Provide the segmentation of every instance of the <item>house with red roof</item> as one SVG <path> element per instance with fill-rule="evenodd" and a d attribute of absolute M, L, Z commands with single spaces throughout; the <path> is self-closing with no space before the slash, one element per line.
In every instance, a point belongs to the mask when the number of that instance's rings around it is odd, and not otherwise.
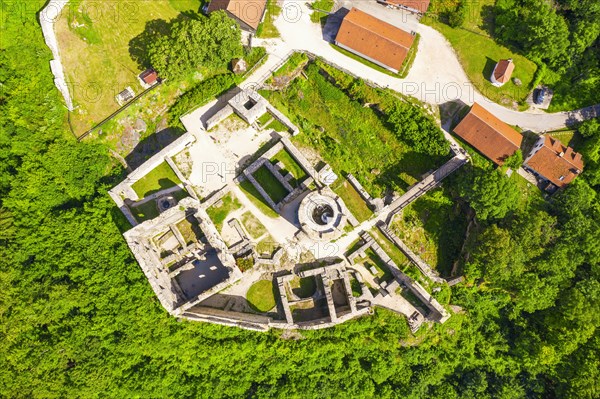
<path fill-rule="evenodd" d="M 523 138 L 520 133 L 496 117 L 476 102 L 469 112 L 454 129 L 454 133 L 464 140 L 496 164 L 500 166 L 512 155 L 520 148 Z"/>
<path fill-rule="evenodd" d="M 415 39 L 414 35 L 394 26 L 356 8 L 352 8 L 348 14 L 344 17 L 335 39 L 336 45 L 395 73 L 399 72 Z"/>
<path fill-rule="evenodd" d="M 540 137 L 525 160 L 523 166 L 531 171 L 548 184 L 546 184 L 546 191 L 553 191 L 565 187 L 570 183 L 583 171 L 584 165 L 581 154 L 574 151 L 571 147 L 565 146 L 557 139 L 549 135 L 545 135 Z"/>
<path fill-rule="evenodd" d="M 495 86 L 500 87 L 509 81 L 515 68 L 515 65 L 512 59 L 503 59 L 498 62 L 495 67 L 490 78 L 491 83 Z"/>

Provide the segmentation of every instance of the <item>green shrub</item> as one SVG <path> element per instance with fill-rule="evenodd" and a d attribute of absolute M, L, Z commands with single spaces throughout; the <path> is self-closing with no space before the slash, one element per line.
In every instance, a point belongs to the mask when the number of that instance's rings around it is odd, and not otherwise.
<path fill-rule="evenodd" d="M 170 126 L 180 126 L 179 118 L 193 108 L 201 106 L 205 104 L 217 96 L 228 90 L 235 85 L 235 80 L 233 74 L 228 73 L 214 76 L 201 82 L 178 98 L 176 102 L 172 105 L 168 112 L 168 121 Z"/>
<path fill-rule="evenodd" d="M 464 25 L 465 21 L 466 21 L 468 9 L 465 2 L 461 1 L 454 11 L 450 12 L 448 22 L 451 27 L 456 28 Z"/>

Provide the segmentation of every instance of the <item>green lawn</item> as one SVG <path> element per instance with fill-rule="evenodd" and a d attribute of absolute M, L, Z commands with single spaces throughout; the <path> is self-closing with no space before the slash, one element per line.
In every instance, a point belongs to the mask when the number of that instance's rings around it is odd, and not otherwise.
<path fill-rule="evenodd" d="M 113 2 L 100 2 L 92 0 L 77 0 L 69 3 L 55 25 L 62 61 L 76 109 L 71 115 L 71 125 L 79 135 L 119 108 L 114 96 L 130 85 L 136 94 L 144 91 L 137 79 L 137 75 L 142 72 L 130 55 L 129 41 L 143 32 L 148 22 L 161 19 L 167 21 L 176 17 L 182 12 L 196 13 L 200 7 L 200 0 L 154 0 L 151 7 L 144 6 L 143 2 L 127 2 L 118 7 Z"/>
<path fill-rule="evenodd" d="M 265 112 L 262 116 L 257 119 L 257 122 L 261 127 L 266 128 L 266 124 L 273 119 L 273 117 L 269 112 Z"/>
<path fill-rule="evenodd" d="M 198 220 L 193 216 L 189 216 L 177 223 L 176 227 L 178 229 L 187 245 L 191 244 L 198 241 L 204 234 L 200 228 Z"/>
<path fill-rule="evenodd" d="M 130 208 L 136 220 L 141 223 L 141 222 L 152 219 L 158 216 L 159 214 L 158 208 L 155 200 L 151 200 L 139 205 L 132 205 Z"/>
<path fill-rule="evenodd" d="M 264 189 L 267 194 L 276 204 L 282 201 L 289 193 L 288 191 L 266 166 L 263 165 L 253 173 L 253 176 L 261 187 Z"/>
<path fill-rule="evenodd" d="M 277 119 L 273 119 L 265 128 L 271 129 L 276 131 L 277 132 L 287 132 L 290 130 L 289 127 L 284 124 L 278 120 Z"/>
<path fill-rule="evenodd" d="M 569 145 L 575 136 L 576 130 L 572 130 L 568 129 L 569 130 L 562 130 L 550 132 L 546 133 L 557 139 L 563 144 L 566 146 L 570 146 Z"/>
<path fill-rule="evenodd" d="M 250 287 L 246 295 L 246 298 L 249 303 L 256 311 L 261 312 L 267 312 L 274 308 L 276 304 L 274 293 L 274 287 L 272 281 L 268 280 L 259 280 Z"/>
<path fill-rule="evenodd" d="M 281 7 L 277 4 L 277 0 L 268 0 L 267 7 L 263 22 L 258 26 L 256 33 L 256 37 L 261 38 L 277 38 L 281 35 L 275 26 L 274 22 L 277 18 L 281 12 Z"/>
<path fill-rule="evenodd" d="M 241 217 L 241 222 L 244 227 L 248 233 L 253 239 L 257 239 L 263 236 L 267 231 L 263 224 L 250 212 L 245 212 Z"/>
<path fill-rule="evenodd" d="M 446 159 L 414 151 L 400 139 L 397 133 L 389 129 L 384 115 L 373 108 L 364 106 L 362 102 L 352 98 L 345 92 L 320 74 L 318 64 L 310 63 L 305 71 L 307 79 L 296 78 L 284 91 L 265 91 L 261 92 L 272 104 L 284 113 L 302 130 L 303 134 L 293 137 L 292 141 L 299 147 L 317 151 L 323 159 L 339 174 L 352 173 L 372 196 L 381 197 L 387 187 L 402 192 L 424 173 L 440 165 Z M 364 96 L 365 100 L 383 110 L 399 101 L 403 101 L 397 93 L 372 88 L 358 82 L 342 72 L 331 68 L 328 73 L 344 90 L 347 86 L 351 92 Z"/>
<path fill-rule="evenodd" d="M 231 193 L 227 193 L 220 201 L 208 208 L 206 211 L 209 216 L 219 231 L 223 230 L 222 229 L 223 223 L 226 219 L 229 214 L 237 209 L 241 208 L 241 204 L 237 198 Z"/>
<path fill-rule="evenodd" d="M 262 239 L 256 246 L 256 251 L 261 255 L 272 256 L 275 251 L 280 247 L 279 243 L 275 241 L 273 237 L 268 235 Z"/>
<path fill-rule="evenodd" d="M 334 192 L 343 200 L 345 205 L 358 221 L 362 222 L 368 219 L 373 215 L 373 211 L 369 208 L 367 204 L 361 196 L 350 183 L 344 178 L 340 177 L 331 187 Z"/>
<path fill-rule="evenodd" d="M 254 186 L 247 180 L 245 180 L 240 183 L 240 188 L 244 193 L 249 200 L 265 215 L 274 218 L 276 218 L 280 215 L 276 212 L 270 207 L 266 201 Z"/>
<path fill-rule="evenodd" d="M 304 169 L 300 165 L 289 153 L 285 148 L 276 154 L 271 158 L 271 162 L 275 164 L 280 161 L 283 165 L 284 170 L 283 174 L 285 175 L 285 172 L 290 172 L 294 177 L 293 181 L 289 182 L 293 186 L 297 186 L 297 184 L 303 181 L 308 175 Z"/>
<path fill-rule="evenodd" d="M 431 16 L 426 16 L 420 20 L 423 24 L 429 25 L 441 32 L 450 42 L 457 54 L 463 68 L 476 89 L 495 102 L 511 107 L 515 102 L 520 104 L 520 109 L 527 109 L 524 101 L 530 91 L 534 76 L 537 69 L 537 65 L 523 56 L 495 42 L 487 31 L 493 29 L 491 20 L 485 17 L 485 12 L 495 4 L 495 0 L 483 0 L 479 2 L 466 2 L 468 9 L 468 17 L 464 27 L 454 28 Z M 499 88 L 492 86 L 489 79 L 496 63 L 501 59 L 512 58 L 516 65 L 513 77 L 522 80 L 522 86 L 516 86 L 512 81 Z M 445 11 L 441 9 L 437 11 Z"/>
<path fill-rule="evenodd" d="M 159 191 L 176 186 L 182 183 L 173 170 L 166 162 L 163 162 L 139 180 L 132 184 L 132 189 L 135 191 L 139 198 L 144 198 Z"/>
<path fill-rule="evenodd" d="M 297 277 L 290 281 L 290 286 L 292 290 L 298 297 L 303 298 L 307 298 L 312 296 L 315 292 L 317 287 L 315 277 L 309 276 L 311 277 L 305 277 L 303 278 Z"/>

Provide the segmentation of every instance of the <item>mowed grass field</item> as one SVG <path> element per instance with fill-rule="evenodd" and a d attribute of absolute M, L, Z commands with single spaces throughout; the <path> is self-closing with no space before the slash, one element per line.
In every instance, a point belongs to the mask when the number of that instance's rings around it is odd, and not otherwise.
<path fill-rule="evenodd" d="M 137 80 L 137 75 L 142 71 L 129 54 L 129 41 L 143 32 L 148 22 L 160 19 L 168 21 L 187 11 L 197 12 L 201 5 L 201 0 L 138 0 L 131 2 L 102 2 L 87 0 L 76 0 L 69 3 L 65 8 L 55 26 L 63 64 L 76 110 L 71 116 L 71 122 L 76 134 L 81 134 L 119 108 L 114 96 L 129 86 L 138 94 L 144 90 Z"/>
<path fill-rule="evenodd" d="M 430 6 L 430 14 L 422 19 L 421 22 L 434 28 L 444 35 L 456 52 L 463 68 L 476 89 L 493 101 L 509 107 L 527 108 L 524 101 L 531 90 L 537 66 L 534 62 L 495 42 L 488 32 L 494 29 L 492 20 L 488 15 L 496 0 L 483 0 L 476 2 L 467 2 L 468 10 L 466 22 L 463 27 L 453 28 L 436 18 L 435 14 L 443 13 L 445 8 L 449 3 L 438 0 Z M 512 77 L 520 79 L 522 83 L 521 87 L 516 85 L 512 81 L 499 88 L 492 85 L 489 80 L 495 65 L 499 60 L 512 58 L 516 66 Z"/>

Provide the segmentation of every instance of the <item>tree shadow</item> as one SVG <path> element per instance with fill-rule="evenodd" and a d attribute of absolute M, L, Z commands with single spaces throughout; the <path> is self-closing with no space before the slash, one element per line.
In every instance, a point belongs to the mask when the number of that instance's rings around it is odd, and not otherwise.
<path fill-rule="evenodd" d="M 191 19 L 197 19 L 199 18 L 198 14 L 191 11 L 185 11 L 180 13 L 177 17 L 169 21 L 162 19 L 157 19 L 149 21 L 146 24 L 143 32 L 129 41 L 129 52 L 131 57 L 138 65 L 141 69 L 145 69 L 151 67 L 148 55 L 149 46 L 156 41 L 158 37 L 162 36 L 169 35 L 173 27 L 176 23 Z"/>
<path fill-rule="evenodd" d="M 470 108 L 466 103 L 459 99 L 456 99 L 439 105 L 441 124 L 442 128 L 450 133 L 459 122 L 466 114 Z"/>
<path fill-rule="evenodd" d="M 494 37 L 495 25 L 495 6 L 489 5 L 484 5 L 481 10 L 481 18 L 482 24 L 478 27 L 487 33 L 492 37 Z"/>
<path fill-rule="evenodd" d="M 385 168 L 375 180 L 376 184 L 389 187 L 396 189 L 407 190 L 414 182 L 407 181 L 400 176 L 404 175 L 408 176 L 417 181 L 422 180 L 424 174 L 435 169 L 443 164 L 450 157 L 433 155 L 410 151 L 403 154 L 398 162 Z"/>
<path fill-rule="evenodd" d="M 127 164 L 134 170 L 140 166 L 150 158 L 159 152 L 165 147 L 170 144 L 184 133 L 182 129 L 174 127 L 168 127 L 145 138 L 137 144 L 135 148 L 125 157 Z"/>
<path fill-rule="evenodd" d="M 497 63 L 498 62 L 488 57 L 486 57 L 486 63 L 482 72 L 483 78 L 489 81 L 492 74 Z"/>

